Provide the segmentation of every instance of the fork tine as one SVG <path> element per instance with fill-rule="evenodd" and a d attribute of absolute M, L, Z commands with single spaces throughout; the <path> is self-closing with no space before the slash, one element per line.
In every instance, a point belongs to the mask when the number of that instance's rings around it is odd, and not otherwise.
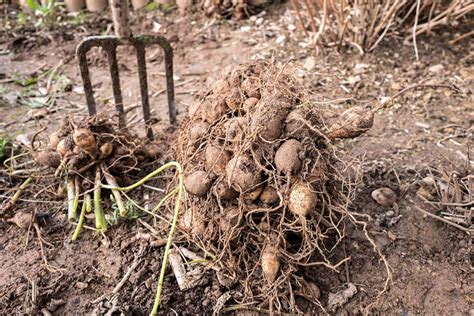
<path fill-rule="evenodd" d="M 118 67 L 116 45 L 111 45 L 109 46 L 104 46 L 107 53 L 108 58 L 113 90 L 114 97 L 116 110 L 118 114 L 119 120 L 119 127 L 124 129 L 125 125 L 125 116 L 122 96 L 120 84 L 119 69 Z"/>
<path fill-rule="evenodd" d="M 144 43 L 140 42 L 135 42 L 134 45 L 136 49 L 137 55 L 137 61 L 139 80 L 142 106 L 143 110 L 143 114 L 147 136 L 151 141 L 153 138 L 153 133 L 150 120 L 151 118 L 149 98 L 148 92 L 147 77 L 146 63 L 145 52 L 145 47 Z"/>
<path fill-rule="evenodd" d="M 86 42 L 82 42 L 78 47 L 77 51 L 77 55 L 79 60 L 79 64 L 81 76 L 83 81 L 84 93 L 85 93 L 88 110 L 88 115 L 92 115 L 96 114 L 96 109 L 92 86 L 89 72 L 89 68 L 87 60 L 87 54 L 88 48 L 86 48 Z"/>

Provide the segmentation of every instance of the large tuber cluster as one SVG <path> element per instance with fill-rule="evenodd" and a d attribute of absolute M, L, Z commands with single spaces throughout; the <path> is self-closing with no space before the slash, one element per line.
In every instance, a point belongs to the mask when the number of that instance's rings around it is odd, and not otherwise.
<path fill-rule="evenodd" d="M 327 253 L 320 244 L 324 238 L 324 234 L 337 231 L 348 202 L 341 192 L 343 185 L 339 185 L 341 176 L 337 169 L 334 152 L 330 145 L 336 138 L 351 138 L 359 135 L 370 128 L 374 114 L 362 108 L 356 108 L 339 116 L 328 115 L 306 99 L 294 78 L 285 70 L 263 60 L 248 64 L 241 65 L 230 71 L 189 110 L 189 117 L 183 125 L 176 152 L 178 159 L 185 167 L 185 186 L 191 205 L 181 221 L 181 226 L 205 241 L 205 246 L 215 251 L 227 273 L 246 288 L 248 298 L 265 300 L 264 294 L 271 284 L 280 278 L 289 278 L 288 271 L 294 271 L 295 267 L 308 265 L 319 256 L 325 258 Z"/>

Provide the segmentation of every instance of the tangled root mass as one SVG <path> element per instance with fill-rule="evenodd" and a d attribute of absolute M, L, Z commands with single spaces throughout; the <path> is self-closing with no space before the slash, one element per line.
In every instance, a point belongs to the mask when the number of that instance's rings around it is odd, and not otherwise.
<path fill-rule="evenodd" d="M 221 268 L 235 287 L 239 285 L 244 297 L 234 298 L 237 302 L 255 301 L 274 310 L 298 311 L 288 288 L 289 281 L 296 289 L 302 286 L 301 275 L 305 266 L 320 265 L 336 270 L 337 264 L 328 258 L 343 238 L 349 189 L 338 167 L 341 162 L 330 143 L 336 139 L 357 136 L 371 127 L 371 113 L 361 110 L 354 111 L 330 122 L 326 122 L 324 113 L 305 98 L 296 81 L 287 71 L 263 60 L 238 66 L 228 73 L 193 106 L 188 119 L 184 123 L 176 148 L 177 159 L 185 166 L 185 176 L 193 179 L 185 184 L 191 206 L 188 210 L 199 223 L 181 222 L 182 227 L 198 237 L 199 243 L 215 255 Z M 197 232 L 192 226 L 204 227 Z"/>

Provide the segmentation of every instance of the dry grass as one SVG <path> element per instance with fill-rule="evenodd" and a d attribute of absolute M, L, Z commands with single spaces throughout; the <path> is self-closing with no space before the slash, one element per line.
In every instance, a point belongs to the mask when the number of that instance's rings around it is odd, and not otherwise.
<path fill-rule="evenodd" d="M 385 36 L 391 32 L 399 32 L 405 36 L 407 40 L 413 38 L 416 55 L 416 36 L 428 32 L 434 28 L 443 25 L 455 25 L 459 20 L 468 16 L 474 9 L 474 3 L 470 0 L 454 0 L 450 1 L 434 0 L 358 0 L 351 1 L 341 0 L 290 0 L 297 16 L 306 34 L 310 39 L 311 43 L 317 46 L 321 45 L 338 46 L 344 43 L 355 46 L 362 52 L 374 50 Z M 312 32 L 306 31 L 307 24 Z"/>

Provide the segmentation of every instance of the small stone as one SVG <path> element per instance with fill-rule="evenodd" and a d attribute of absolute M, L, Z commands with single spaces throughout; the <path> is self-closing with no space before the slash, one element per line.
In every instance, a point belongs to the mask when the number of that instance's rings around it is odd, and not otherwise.
<path fill-rule="evenodd" d="M 415 126 L 425 129 L 429 129 L 430 127 L 430 125 L 426 123 L 422 122 L 415 122 Z"/>
<path fill-rule="evenodd" d="M 49 115 L 49 110 L 46 108 L 41 108 L 39 109 L 32 109 L 28 111 L 27 116 L 32 119 L 39 119 L 45 117 L 48 113 Z"/>
<path fill-rule="evenodd" d="M 19 134 L 15 139 L 15 140 L 23 145 L 28 147 L 31 146 L 31 142 L 29 138 L 26 134 Z"/>
<path fill-rule="evenodd" d="M 353 70 L 353 73 L 356 75 L 362 74 L 366 72 L 369 67 L 369 65 L 365 64 L 356 64 Z"/>
<path fill-rule="evenodd" d="M 315 66 L 316 65 L 316 61 L 315 61 L 314 57 L 307 57 L 303 65 L 304 68 L 309 71 L 310 70 L 312 70 Z"/>
<path fill-rule="evenodd" d="M 76 288 L 80 289 L 84 289 L 88 287 L 88 284 L 83 282 L 76 282 L 75 287 L 76 285 Z"/>
<path fill-rule="evenodd" d="M 434 65 L 428 68 L 428 71 L 432 73 L 439 74 L 444 71 L 444 66 L 441 64 L 436 64 L 438 65 Z"/>
<path fill-rule="evenodd" d="M 281 35 L 277 37 L 275 41 L 276 41 L 276 44 L 282 44 L 286 41 L 286 37 L 285 35 Z"/>
<path fill-rule="evenodd" d="M 372 197 L 379 205 L 384 206 L 391 206 L 396 202 L 397 198 L 397 196 L 393 190 L 387 187 L 383 187 L 373 191 L 371 194 Z"/>
<path fill-rule="evenodd" d="M 392 82 L 390 86 L 392 90 L 397 91 L 401 89 L 401 85 L 397 82 L 393 81 L 395 82 Z"/>

